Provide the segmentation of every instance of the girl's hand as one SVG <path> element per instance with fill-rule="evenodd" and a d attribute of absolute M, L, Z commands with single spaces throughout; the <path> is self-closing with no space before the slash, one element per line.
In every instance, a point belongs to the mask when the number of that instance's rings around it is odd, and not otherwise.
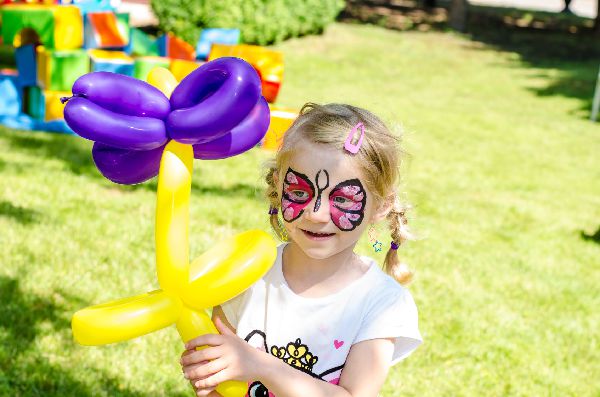
<path fill-rule="evenodd" d="M 200 379 L 189 379 L 191 385 L 194 390 L 195 394 L 200 397 L 208 397 L 213 390 L 214 392 L 215 387 L 207 388 L 202 389 L 195 387 L 195 382 Z M 190 371 L 192 371 L 204 364 L 208 363 L 208 361 L 197 363 L 192 364 L 185 366 L 183 364 L 183 360 L 181 360 L 182 364 L 182 369 L 185 377 Z M 182 358 L 191 354 L 195 352 L 195 350 L 185 350 L 182 354 Z"/>
<path fill-rule="evenodd" d="M 231 380 L 246 381 L 254 380 L 259 378 L 259 370 L 263 365 L 264 353 L 250 346 L 247 342 L 240 338 L 221 322 L 220 318 L 216 317 L 215 324 L 220 334 L 206 334 L 193 339 L 186 343 L 186 348 L 192 352 L 182 355 L 181 363 L 184 368 L 184 375 L 193 382 L 194 387 L 204 390 L 213 389 L 222 382 Z M 201 350 L 191 351 L 200 346 L 209 346 Z"/>

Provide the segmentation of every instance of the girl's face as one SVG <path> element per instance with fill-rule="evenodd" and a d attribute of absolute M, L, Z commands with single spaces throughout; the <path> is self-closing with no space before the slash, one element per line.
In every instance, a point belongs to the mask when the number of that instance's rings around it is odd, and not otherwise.
<path fill-rule="evenodd" d="M 308 256 L 317 259 L 324 259 L 349 248 L 352 249 L 369 223 L 376 220 L 373 195 L 367 188 L 363 178 L 351 157 L 344 155 L 341 150 L 313 144 L 303 143 L 293 154 L 288 165 L 282 171 L 277 181 L 281 199 L 281 212 L 288 235 Z"/>

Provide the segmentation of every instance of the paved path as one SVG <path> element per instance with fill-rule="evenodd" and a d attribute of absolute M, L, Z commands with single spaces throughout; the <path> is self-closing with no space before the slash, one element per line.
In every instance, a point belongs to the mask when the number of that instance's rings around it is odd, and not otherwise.
<path fill-rule="evenodd" d="M 471 4 L 495 6 L 547 11 L 552 12 L 558 12 L 562 10 L 564 6 L 563 0 L 469 0 Z M 117 11 L 130 13 L 130 22 L 132 26 L 142 26 L 157 25 L 157 20 L 150 7 L 149 0 L 123 0 Z M 595 18 L 597 9 L 596 2 L 600 0 L 572 0 L 570 8 L 575 14 L 584 17 Z"/>
<path fill-rule="evenodd" d="M 470 4 L 518 8 L 524 9 L 548 11 L 551 12 L 559 12 L 564 8 L 564 4 L 563 0 L 470 0 Z M 570 8 L 576 15 L 591 18 L 595 18 L 597 10 L 597 0 L 571 0 Z"/>

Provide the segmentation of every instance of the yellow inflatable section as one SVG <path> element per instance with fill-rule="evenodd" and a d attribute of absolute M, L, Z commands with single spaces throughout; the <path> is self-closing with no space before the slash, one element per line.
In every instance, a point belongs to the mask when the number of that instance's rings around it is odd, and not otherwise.
<path fill-rule="evenodd" d="M 193 167 L 193 147 L 172 141 L 166 145 L 161 161 L 158 179 L 155 233 L 157 278 L 161 289 L 147 293 L 86 308 L 75 313 L 72 319 L 72 329 L 75 340 L 82 345 L 101 345 L 123 341 L 147 334 L 174 324 L 185 343 L 202 334 L 218 332 L 205 310 L 222 303 L 240 294 L 265 274 L 273 264 L 276 256 L 276 242 L 266 233 L 259 230 L 248 231 L 218 243 L 190 264 L 189 259 L 189 205 Z M 148 81 L 169 97 L 177 84 L 176 78 L 165 68 L 156 68 L 148 75 Z M 219 385 L 216 390 L 225 397 L 240 397 L 246 394 L 247 386 L 244 382 L 230 381 Z"/>

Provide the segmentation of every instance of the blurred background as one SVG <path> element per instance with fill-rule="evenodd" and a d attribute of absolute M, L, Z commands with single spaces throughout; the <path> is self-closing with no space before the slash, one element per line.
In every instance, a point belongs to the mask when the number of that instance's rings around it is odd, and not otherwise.
<path fill-rule="evenodd" d="M 154 221 L 156 178 L 133 187 L 114 184 L 100 175 L 91 157 L 91 143 L 73 134 L 62 119 L 61 96 L 69 96 L 72 83 L 83 74 L 101 69 L 145 79 L 152 66 L 168 67 L 179 80 L 204 62 L 223 56 L 239 56 L 249 61 L 259 73 L 274 123 L 261 144 L 244 154 L 224 160 L 194 162 L 190 231 L 191 259 L 218 241 L 248 229 L 270 230 L 260 164 L 273 155 L 281 135 L 305 102 L 354 104 L 371 110 L 402 134 L 407 157 L 402 170 L 402 197 L 413 206 L 409 224 L 420 239 L 400 248 L 400 254 L 417 275 L 409 288 L 418 304 L 424 344 L 410 357 L 393 368 L 382 392 L 383 396 L 600 396 L 600 126 L 595 120 L 600 93 L 596 93 L 600 58 L 600 24 L 597 0 L 396 0 L 142 1 L 71 1 L 65 4 L 4 1 L 1 10 L 0 76 L 0 396 L 191 396 L 178 361 L 183 348 L 174 326 L 121 344 L 87 348 L 74 343 L 70 326 L 71 315 L 80 308 L 158 288 L 154 259 Z M 383 263 L 385 251 L 375 253 L 365 235 L 357 249 Z M 386 244 L 391 240 L 386 224 L 378 225 L 378 238 Z"/>

